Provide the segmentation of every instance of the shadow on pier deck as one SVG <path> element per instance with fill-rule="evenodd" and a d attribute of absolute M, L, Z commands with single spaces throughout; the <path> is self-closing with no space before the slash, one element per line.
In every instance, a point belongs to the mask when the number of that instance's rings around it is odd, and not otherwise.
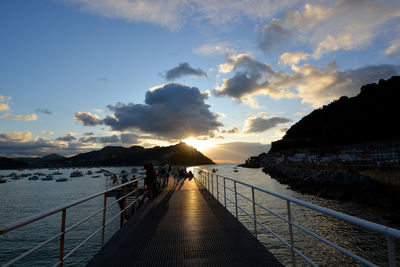
<path fill-rule="evenodd" d="M 219 203 L 193 179 L 184 181 L 176 187 L 170 186 L 163 191 L 159 196 L 133 216 L 105 245 L 90 261 L 86 266 L 282 266 L 276 258 L 242 225 Z"/>

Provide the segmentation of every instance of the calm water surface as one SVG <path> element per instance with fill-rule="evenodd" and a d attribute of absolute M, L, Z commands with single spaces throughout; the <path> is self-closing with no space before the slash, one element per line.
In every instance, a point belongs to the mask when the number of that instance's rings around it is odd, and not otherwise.
<path fill-rule="evenodd" d="M 31 215 L 104 190 L 106 178 L 101 173 L 98 179 L 90 178 L 98 173 L 77 178 L 73 178 L 67 182 L 43 181 L 39 180 L 31 181 L 26 178 L 18 180 L 10 180 L 5 184 L 0 184 L 0 226 Z M 357 227 L 297 206 L 292 205 L 292 217 L 295 222 L 355 253 L 382 266 L 387 265 L 386 258 L 387 253 L 385 238 L 379 234 L 374 234 Z M 322 199 L 315 196 L 305 195 L 295 192 L 266 175 L 259 169 L 238 168 L 238 172 L 234 172 L 235 165 L 231 164 L 201 166 L 209 171 L 217 167 L 219 174 L 252 184 L 265 189 L 375 222 L 387 225 L 390 223 L 378 217 L 375 211 L 353 203 Z M 0 265 L 15 257 L 60 231 L 61 212 L 40 221 L 0 236 Z M 298 249 L 317 263 L 326 266 L 356 266 L 356 262 L 317 240 L 304 234 L 300 230 L 294 229 L 295 236 L 294 241 Z M 57 262 L 59 241 L 54 241 L 20 262 L 15 266 L 50 266 Z M 66 243 L 65 254 L 82 241 L 97 228 L 101 225 L 102 213 L 82 225 L 79 228 L 66 234 Z M 66 266 L 84 266 L 100 247 L 100 233 L 67 259 Z M 266 247 L 285 265 L 290 265 L 290 251 L 278 240 L 258 227 L 258 233 L 259 237 Z M 67 210 L 67 228 L 103 206 L 103 198 L 100 197 L 78 206 Z M 257 219 L 261 221 L 268 227 L 289 242 L 288 226 L 281 220 L 257 208 Z M 262 205 L 271 209 L 283 217 L 287 216 L 286 202 L 282 200 L 256 192 L 256 201 Z M 253 232 L 254 227 L 252 220 L 239 210 L 239 220 Z M 119 220 L 117 219 L 106 228 L 106 240 L 119 228 Z M 238 200 L 240 207 L 252 214 L 252 205 L 239 196 Z M 251 192 L 246 187 L 238 186 L 237 191 L 250 198 Z M 118 212 L 120 208 L 116 205 L 106 212 L 109 219 Z M 33 173 L 39 171 L 43 173 L 51 173 L 55 170 L 42 169 L 19 172 L 15 173 Z M 118 173 L 123 169 L 130 171 L 131 167 L 123 168 L 104 168 L 113 172 Z M 68 177 L 74 169 L 60 169 L 64 177 Z M 228 202 L 228 209 L 235 215 L 234 205 Z M 223 202 L 223 192 L 220 185 L 219 199 Z M 308 265 L 297 257 L 297 265 Z M 234 200 L 232 193 L 227 190 L 227 197 Z M 12 171 L 0 171 L 0 175 L 8 174 Z M 84 174 L 88 169 L 80 169 Z M 90 168 L 94 173 L 97 168 Z M 227 181 L 227 186 L 234 186 Z M 397 253 L 400 247 L 397 242 Z M 216 197 L 216 183 L 214 193 Z M 109 198 L 109 202 L 114 199 Z"/>

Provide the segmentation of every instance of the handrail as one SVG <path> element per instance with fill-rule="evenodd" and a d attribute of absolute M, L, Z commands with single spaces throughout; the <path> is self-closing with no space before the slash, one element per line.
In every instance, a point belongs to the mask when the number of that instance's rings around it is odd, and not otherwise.
<path fill-rule="evenodd" d="M 54 266 L 62 266 L 65 259 L 66 259 L 101 230 L 103 230 L 102 235 L 102 247 L 104 243 L 104 229 L 109 223 L 119 216 L 121 216 L 121 228 L 124 223 L 125 215 L 126 210 L 134 204 L 137 205 L 139 200 L 143 199 L 145 193 L 142 195 L 138 195 L 138 182 L 144 180 L 143 176 L 136 179 L 108 189 L 104 191 L 92 194 L 88 196 L 51 209 L 39 213 L 5 225 L 0 228 L 0 235 L 1 235 L 24 226 L 62 211 L 62 224 L 61 232 L 56 234 L 13 259 L 6 263 L 4 266 L 9 266 L 34 252 L 40 248 L 57 239 L 60 238 L 60 256 L 59 260 Z M 83 241 L 74 248 L 65 256 L 63 256 L 64 244 L 64 235 L 86 221 L 103 211 L 103 224 L 98 228 Z M 65 218 L 67 209 L 85 202 L 100 196 L 104 195 L 104 206 L 100 209 L 82 219 L 66 229 L 65 228 Z M 105 223 L 106 209 L 120 201 L 123 201 L 123 207 L 119 213 L 106 222 Z M 115 190 L 119 191 L 123 189 L 122 197 L 119 198 L 107 205 L 106 200 L 107 194 Z M 126 198 L 134 193 L 136 193 L 136 199 L 126 207 Z M 127 188 L 132 188 L 131 185 L 136 185 L 131 192 L 127 193 Z"/>
<path fill-rule="evenodd" d="M 125 183 L 104 191 L 90 195 L 86 197 L 71 202 L 55 208 L 50 209 L 40 213 L 27 217 L 12 223 L 8 224 L 5 225 L 0 228 L 0 235 L 33 222 L 49 216 L 55 213 L 62 211 L 63 209 L 67 209 L 74 206 L 112 191 L 123 187 L 127 185 L 132 184 L 141 180 L 145 178 L 138 178 L 138 179 Z"/>
<path fill-rule="evenodd" d="M 292 226 L 336 249 L 337 250 L 368 266 L 376 266 L 375 264 L 343 248 L 307 229 L 293 222 L 291 218 L 291 212 L 290 203 L 294 203 L 321 213 L 341 220 L 364 228 L 385 235 L 387 240 L 389 266 L 396 266 L 395 253 L 394 249 L 393 238 L 400 239 L 400 230 L 378 224 L 326 208 L 322 207 L 291 197 L 279 194 L 241 181 L 220 175 L 216 175 L 217 195 L 218 202 L 220 200 L 218 186 L 223 186 L 223 199 L 225 208 L 227 208 L 226 202 L 232 203 L 235 207 L 236 211 L 236 216 L 238 219 L 237 210 L 238 208 L 245 214 L 253 220 L 254 224 L 254 234 L 257 239 L 257 224 L 270 233 L 292 251 L 292 262 L 295 267 L 295 253 L 312 265 L 317 266 L 312 260 L 307 257 L 296 248 L 294 244 Z M 255 205 L 284 221 L 288 224 L 289 230 L 290 242 L 285 241 L 284 239 L 270 229 L 257 219 Z M 267 208 L 255 201 L 254 190 L 286 200 L 288 217 L 287 219 Z M 213 183 L 214 175 L 208 171 L 200 168 L 195 168 L 195 178 L 214 196 L 214 188 Z M 251 202 L 253 206 L 252 215 L 237 204 L 237 195 L 241 196 L 245 200 Z M 236 184 L 240 184 L 251 189 L 251 198 L 248 197 L 236 191 Z M 227 189 L 235 195 L 235 201 L 233 201 L 226 196 Z M 226 186 L 226 180 L 233 182 L 234 190 Z M 218 178 L 223 178 L 223 184 L 218 182 Z M 211 177 L 211 189 L 210 186 L 210 175 Z"/>
<path fill-rule="evenodd" d="M 257 190 L 274 196 L 279 198 L 284 199 L 302 206 L 321 212 L 325 214 L 345 221 L 354 224 L 383 234 L 387 234 L 400 240 L 400 230 L 385 226 L 365 220 L 349 215 L 339 212 L 326 208 L 322 207 L 303 201 L 299 200 L 295 198 L 279 194 L 241 181 L 219 175 L 219 176 L 224 178 L 246 186 L 253 188 Z"/>

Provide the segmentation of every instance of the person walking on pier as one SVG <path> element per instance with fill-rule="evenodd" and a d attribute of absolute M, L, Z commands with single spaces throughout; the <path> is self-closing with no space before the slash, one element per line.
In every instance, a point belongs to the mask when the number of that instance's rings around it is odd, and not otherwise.
<path fill-rule="evenodd" d="M 180 172 L 180 168 L 177 164 L 176 162 L 172 168 L 172 172 L 174 180 L 174 185 L 176 185 L 179 181 Z"/>
<path fill-rule="evenodd" d="M 143 165 L 146 171 L 146 175 L 145 182 L 147 189 L 147 196 L 150 200 L 151 199 L 155 197 L 155 182 L 154 167 L 152 163 L 147 163 Z"/>

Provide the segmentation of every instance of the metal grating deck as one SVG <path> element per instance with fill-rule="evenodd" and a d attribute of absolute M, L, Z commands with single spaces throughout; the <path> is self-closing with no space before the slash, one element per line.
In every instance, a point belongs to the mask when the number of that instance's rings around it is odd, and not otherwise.
<path fill-rule="evenodd" d="M 218 202 L 204 189 L 193 180 L 185 180 L 175 187 L 168 187 L 159 196 L 133 216 L 105 245 L 89 262 L 86 266 L 233 266 L 282 266 L 276 258 L 242 225 Z"/>

